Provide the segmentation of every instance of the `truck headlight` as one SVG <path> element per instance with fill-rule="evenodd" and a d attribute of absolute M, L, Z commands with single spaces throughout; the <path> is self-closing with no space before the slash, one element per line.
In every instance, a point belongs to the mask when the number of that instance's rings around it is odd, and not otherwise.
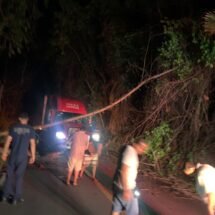
<path fill-rule="evenodd" d="M 56 133 L 56 138 L 62 140 L 66 139 L 66 135 L 63 133 L 65 132 L 59 131 L 57 132 Z"/>
<path fill-rule="evenodd" d="M 92 140 L 98 142 L 100 141 L 100 133 L 96 132 L 93 132 L 92 135 Z"/>
<path fill-rule="evenodd" d="M 135 197 L 139 197 L 140 195 L 140 191 L 136 189 L 134 191 L 134 195 Z"/>

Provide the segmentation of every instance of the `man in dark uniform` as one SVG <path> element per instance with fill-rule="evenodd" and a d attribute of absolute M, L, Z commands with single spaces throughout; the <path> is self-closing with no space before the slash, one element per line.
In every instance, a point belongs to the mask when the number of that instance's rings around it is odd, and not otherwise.
<path fill-rule="evenodd" d="M 15 124 L 9 129 L 9 133 L 4 146 L 3 152 L 1 157 L 3 161 L 6 161 L 8 156 L 7 167 L 7 176 L 4 188 L 3 193 L 2 201 L 5 202 L 9 200 L 12 196 L 12 204 L 16 204 L 18 202 L 23 202 L 24 200 L 22 197 L 22 187 L 24 174 L 27 166 L 28 160 L 28 156 L 29 144 L 30 142 L 30 155 L 29 164 L 33 164 L 35 160 L 35 146 L 36 148 L 35 139 L 35 133 L 32 127 L 28 125 L 28 116 L 25 112 L 19 115 L 19 123 Z M 10 153 L 8 157 L 9 148 L 10 148 Z"/>

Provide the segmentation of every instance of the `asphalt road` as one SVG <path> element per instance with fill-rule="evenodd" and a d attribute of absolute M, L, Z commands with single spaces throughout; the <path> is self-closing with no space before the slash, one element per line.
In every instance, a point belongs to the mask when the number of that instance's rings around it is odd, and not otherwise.
<path fill-rule="evenodd" d="M 88 177 L 84 176 L 79 182 L 79 186 L 75 187 L 65 185 L 63 181 L 60 177 L 57 177 L 47 170 L 41 170 L 35 167 L 27 169 L 25 177 L 24 186 L 24 193 L 25 203 L 14 206 L 7 203 L 0 203 L 0 214 L 9 215 L 23 215 L 27 214 L 36 215 L 44 215 L 48 214 L 57 215 L 109 215 L 111 208 L 111 203 L 92 181 Z"/>

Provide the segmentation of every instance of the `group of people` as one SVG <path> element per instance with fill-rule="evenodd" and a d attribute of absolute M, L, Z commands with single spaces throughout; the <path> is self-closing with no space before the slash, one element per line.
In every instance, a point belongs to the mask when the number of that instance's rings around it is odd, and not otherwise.
<path fill-rule="evenodd" d="M 92 165 L 92 179 L 95 180 L 96 175 L 96 171 L 99 155 L 101 154 L 102 148 L 102 143 L 100 142 L 96 143 L 92 141 L 88 132 L 85 126 L 83 125 L 81 126 L 79 130 L 74 133 L 72 139 L 70 153 L 68 161 L 68 171 L 66 183 L 68 185 L 70 185 L 72 175 L 74 175 L 73 180 L 72 182 L 74 186 L 78 186 L 78 179 L 82 177 L 85 170 L 89 165 Z"/>
<path fill-rule="evenodd" d="M 1 158 L 3 161 L 7 161 L 7 176 L 5 185 L 3 191 L 2 202 L 12 199 L 12 204 L 16 204 L 24 201 L 22 194 L 23 177 L 28 163 L 33 164 L 35 160 L 36 147 L 35 140 L 35 133 L 33 128 L 28 125 L 28 114 L 22 113 L 19 117 L 19 123 L 15 124 L 9 129 L 9 133 L 6 139 Z M 142 138 L 136 138 L 132 144 L 125 145 L 124 149 L 120 153 L 118 165 L 116 169 L 116 173 L 113 180 L 113 190 L 112 215 L 118 215 L 125 210 L 127 215 L 138 215 L 139 213 L 138 199 L 135 195 L 136 184 L 136 180 L 138 172 L 139 160 L 139 156 L 146 153 L 149 147 L 147 141 Z M 102 149 L 102 144 L 99 144 L 95 147 L 90 139 L 89 135 L 84 126 L 74 133 L 68 162 L 68 171 L 66 183 L 70 186 L 72 174 L 75 173 L 72 181 L 74 186 L 77 186 L 79 177 L 82 177 L 85 170 L 88 165 L 92 164 L 92 179 L 95 179 L 97 162 Z M 208 164 L 195 164 L 188 161 L 185 165 L 184 173 L 189 175 L 197 171 L 196 180 L 196 190 L 206 204 L 207 205 L 208 215 L 215 215 L 215 168 Z"/>
<path fill-rule="evenodd" d="M 118 164 L 113 185 L 113 194 L 112 215 L 119 215 L 121 211 L 125 210 L 127 215 L 139 215 L 138 201 L 136 197 L 134 192 L 136 187 L 136 181 L 137 173 L 139 162 L 138 156 L 147 152 L 147 150 L 149 147 L 148 143 L 142 138 L 137 138 L 132 145 L 127 145 L 122 151 Z M 200 197 L 207 207 L 207 215 L 215 215 L 215 168 L 208 164 L 203 164 L 199 163 L 195 164 L 192 162 L 185 162 L 184 174 L 189 175 L 196 173 L 196 190 Z"/>
<path fill-rule="evenodd" d="M 117 215 L 121 213 L 121 211 L 126 210 L 127 215 L 138 215 L 139 213 L 138 199 L 135 195 L 136 181 L 138 171 L 139 161 L 139 156 L 143 154 L 147 151 L 148 147 L 148 143 L 142 138 L 137 138 L 132 145 L 127 145 L 120 154 L 118 165 L 116 169 L 116 173 L 113 182 L 113 194 L 112 211 L 112 215 Z M 78 178 L 82 177 L 84 171 L 88 165 L 92 164 L 92 179 L 96 180 L 95 179 L 96 169 L 98 158 L 101 153 L 102 149 L 102 145 L 98 144 L 96 148 L 90 140 L 87 132 L 83 126 L 80 130 L 75 132 L 73 137 L 70 154 L 68 162 L 68 173 L 66 182 L 69 186 L 71 182 L 71 177 L 74 172 L 73 182 L 73 186 L 77 186 L 78 182 Z"/>
<path fill-rule="evenodd" d="M 33 128 L 29 125 L 28 126 L 29 117 L 27 113 L 21 113 L 18 118 L 18 122 L 10 127 L 3 149 L 1 156 L 2 161 L 5 162 L 7 161 L 6 174 L 7 172 L 6 180 L 3 188 L 3 192 L 1 198 L 1 202 L 6 202 L 10 201 L 14 205 L 20 202 L 24 202 L 23 193 L 23 179 L 26 168 L 28 164 L 33 164 L 35 161 L 36 153 L 36 149 L 35 132 Z M 68 162 L 68 167 L 67 184 L 70 184 L 70 180 L 74 169 L 74 176 L 73 185 L 76 187 L 78 178 L 82 176 L 85 170 L 88 165 L 92 164 L 92 179 L 95 179 L 96 175 L 96 168 L 99 156 L 101 152 L 102 148 L 102 144 L 98 143 L 96 147 L 89 137 L 89 135 L 85 127 L 83 125 L 79 130 L 74 133 L 71 148 L 70 154 Z M 90 153 L 86 154 L 87 149 Z"/>

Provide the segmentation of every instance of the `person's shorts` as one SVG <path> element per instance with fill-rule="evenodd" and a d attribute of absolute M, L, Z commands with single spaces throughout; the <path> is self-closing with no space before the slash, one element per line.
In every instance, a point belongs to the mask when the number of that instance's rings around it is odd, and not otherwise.
<path fill-rule="evenodd" d="M 114 192 L 112 204 L 112 212 L 117 212 L 126 211 L 126 214 L 129 215 L 139 215 L 139 211 L 138 198 L 134 197 L 130 200 L 129 201 L 125 201 L 122 197 L 122 192 L 120 191 L 118 192 Z"/>
<path fill-rule="evenodd" d="M 83 166 L 87 166 L 91 165 L 96 166 L 98 162 L 98 156 L 99 155 L 95 154 L 90 155 L 86 154 L 84 155 Z"/>
<path fill-rule="evenodd" d="M 68 162 L 68 168 L 71 172 L 74 168 L 75 171 L 80 171 L 82 167 L 82 164 L 83 160 L 81 159 L 70 158 Z"/>

